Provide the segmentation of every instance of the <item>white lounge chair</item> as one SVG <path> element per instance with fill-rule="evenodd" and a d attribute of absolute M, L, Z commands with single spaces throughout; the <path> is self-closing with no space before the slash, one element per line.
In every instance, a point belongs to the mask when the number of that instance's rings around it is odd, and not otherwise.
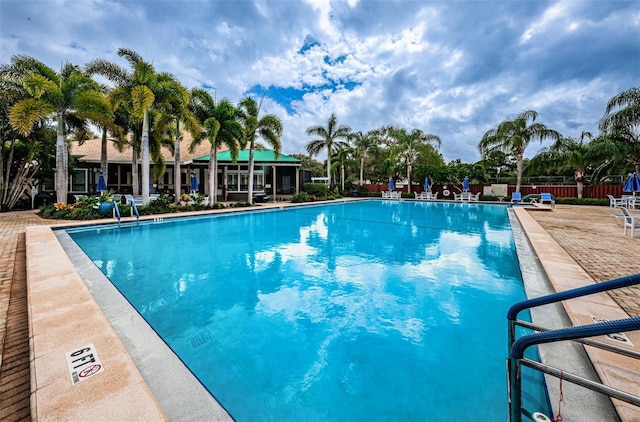
<path fill-rule="evenodd" d="M 390 198 L 393 199 L 400 199 L 401 197 L 401 192 L 397 191 L 391 191 L 390 194 Z"/>
<path fill-rule="evenodd" d="M 615 197 L 611 195 L 606 195 L 609 199 L 610 203 L 610 207 L 618 207 L 625 206 L 628 204 L 628 200 L 625 198 L 615 198 Z"/>
<path fill-rule="evenodd" d="M 624 216 L 623 218 L 624 230 L 625 237 L 627 233 L 627 228 L 630 228 L 630 234 L 631 238 L 635 238 L 635 229 L 640 227 L 640 214 L 630 214 L 627 208 L 621 206 L 620 208 Z"/>
<path fill-rule="evenodd" d="M 381 191 L 382 197 L 382 199 L 389 199 L 390 197 L 390 192 L 386 191 Z"/>
<path fill-rule="evenodd" d="M 480 192 L 476 193 L 478 194 L 472 195 L 474 194 L 469 194 L 469 201 L 471 201 L 475 202 L 479 201 L 480 197 Z"/>

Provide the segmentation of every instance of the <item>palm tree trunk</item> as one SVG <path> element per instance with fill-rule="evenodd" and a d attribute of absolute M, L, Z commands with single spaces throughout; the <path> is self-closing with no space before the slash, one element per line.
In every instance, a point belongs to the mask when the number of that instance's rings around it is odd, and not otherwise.
<path fill-rule="evenodd" d="M 249 178 L 248 183 L 248 192 L 247 203 L 251 205 L 253 202 L 253 184 L 254 162 L 254 144 L 253 139 L 250 144 L 248 169 L 249 175 L 248 173 Z"/>
<path fill-rule="evenodd" d="M 68 162 L 66 156 L 66 139 L 64 127 L 64 122 L 62 113 L 58 113 L 58 123 L 56 143 L 56 202 L 63 203 L 67 203 L 68 168 Z"/>
<path fill-rule="evenodd" d="M 175 201 L 177 204 L 180 200 L 181 192 L 181 161 L 180 152 L 181 144 L 180 139 L 179 118 L 176 121 L 176 132 L 174 152 L 174 189 Z"/>
<path fill-rule="evenodd" d="M 407 169 L 408 185 L 408 193 L 410 193 L 412 192 L 411 188 L 412 182 L 412 165 L 410 160 L 408 163 Z"/>
<path fill-rule="evenodd" d="M 327 175 L 328 179 L 327 182 L 327 186 L 330 187 L 331 183 L 331 150 L 329 145 L 327 145 Z"/>
<path fill-rule="evenodd" d="M 344 163 L 341 163 L 341 188 L 343 192 L 344 190 L 345 178 L 344 167 Z"/>
<path fill-rule="evenodd" d="M 108 183 L 108 163 L 107 144 L 108 140 L 107 139 L 107 131 L 106 127 L 103 127 L 102 130 L 101 153 L 101 168 L 103 171 L 105 182 Z"/>
<path fill-rule="evenodd" d="M 577 184 L 577 194 L 578 198 L 583 198 L 584 184 L 582 181 L 578 181 Z"/>
<path fill-rule="evenodd" d="M 149 152 L 149 122 L 148 111 L 145 111 L 143 119 L 142 144 L 142 158 L 142 202 L 144 206 L 148 205 L 149 203 L 150 161 Z"/>
<path fill-rule="evenodd" d="M 210 153 L 209 168 L 208 167 L 209 173 L 208 177 L 209 183 L 209 205 L 213 206 L 217 200 L 217 160 L 216 149 L 214 145 L 212 144 Z"/>
<path fill-rule="evenodd" d="M 360 171 L 360 186 L 362 186 L 364 185 L 363 178 L 363 174 L 364 160 L 364 156 L 361 156 Z"/>
<path fill-rule="evenodd" d="M 517 164 L 516 171 L 517 169 L 517 175 L 516 192 L 520 192 L 522 178 L 523 168 L 523 157 L 522 153 L 518 153 L 516 156 Z"/>

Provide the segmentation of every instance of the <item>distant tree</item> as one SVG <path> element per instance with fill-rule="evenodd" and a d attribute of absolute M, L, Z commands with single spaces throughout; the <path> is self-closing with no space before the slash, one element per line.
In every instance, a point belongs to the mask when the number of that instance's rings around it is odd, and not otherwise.
<path fill-rule="evenodd" d="M 538 115 L 536 111 L 528 110 L 518 115 L 514 120 L 507 120 L 501 123 L 495 128 L 491 129 L 485 133 L 479 143 L 478 147 L 483 158 L 493 151 L 503 151 L 511 154 L 516 158 L 517 166 L 517 174 L 516 191 L 520 192 L 523 170 L 523 163 L 524 151 L 531 141 L 536 140 L 542 141 L 547 138 L 557 140 L 561 137 L 560 133 L 554 130 L 547 128 L 544 124 L 535 122 Z"/>
<path fill-rule="evenodd" d="M 360 169 L 359 184 L 364 185 L 364 171 L 365 159 L 371 154 L 376 154 L 379 150 L 379 148 L 375 136 L 370 132 L 364 133 L 359 131 L 351 134 L 350 137 L 350 141 L 354 148 L 354 152 L 360 163 Z"/>
<path fill-rule="evenodd" d="M 611 136 L 618 142 L 624 144 L 624 150 L 628 160 L 634 167 L 636 173 L 640 173 L 640 88 L 635 87 L 622 92 L 610 99 L 607 105 L 605 115 L 600 122 L 600 130 L 606 134 Z"/>
<path fill-rule="evenodd" d="M 301 168 L 306 170 L 310 170 L 313 177 L 321 177 L 324 172 L 324 168 L 323 164 L 315 160 L 308 155 L 300 154 L 291 154 L 290 156 L 300 161 L 301 163 Z"/>
<path fill-rule="evenodd" d="M 261 106 L 251 97 L 246 97 L 240 101 L 239 108 L 239 115 L 245 131 L 245 139 L 249 146 L 249 168 L 248 192 L 247 203 L 252 204 L 253 198 L 254 152 L 257 138 L 261 138 L 267 142 L 273 150 L 277 158 L 280 154 L 281 150 L 281 138 L 283 130 L 282 124 L 279 118 L 272 114 L 268 114 L 259 119 L 259 115 Z"/>
<path fill-rule="evenodd" d="M 328 184 L 331 185 L 331 157 L 339 148 L 347 146 L 346 140 L 351 132 L 351 127 L 344 125 L 338 125 L 335 113 L 332 113 L 328 120 L 326 127 L 318 125 L 307 128 L 306 133 L 311 136 L 315 136 L 318 138 L 309 142 L 307 146 L 307 151 L 312 157 L 318 155 L 320 151 L 326 148 L 327 152 L 327 170 Z"/>
<path fill-rule="evenodd" d="M 217 103 L 205 89 L 195 88 L 191 90 L 191 97 L 189 107 L 200 123 L 202 130 L 200 136 L 193 139 L 191 146 L 192 150 L 204 140 L 208 140 L 211 145 L 209 165 L 209 199 L 211 206 L 217 202 L 217 149 L 225 145 L 228 149 L 235 164 L 239 153 L 239 145 L 242 141 L 244 136 L 243 128 L 238 119 L 238 111 L 226 97 Z"/>
<path fill-rule="evenodd" d="M 74 133 L 77 139 L 86 139 L 89 132 L 89 121 L 108 121 L 113 118 L 110 108 L 97 83 L 81 71 L 78 66 L 66 63 L 58 73 L 33 57 L 19 55 L 12 57 L 11 64 L 0 66 L 0 74 L 5 78 L 11 78 L 21 83 L 26 95 L 10 107 L 9 119 L 14 130 L 24 136 L 28 136 L 34 127 L 46 117 L 55 116 L 57 123 L 56 154 L 56 194 L 57 202 L 66 203 L 68 187 L 68 166 L 69 160 L 67 138 L 68 131 Z"/>
<path fill-rule="evenodd" d="M 562 137 L 549 147 L 541 149 L 529 162 L 528 168 L 539 171 L 543 169 L 553 169 L 560 170 L 567 167 L 572 169 L 574 178 L 577 185 L 577 194 L 578 198 L 583 198 L 584 184 L 587 180 L 586 169 L 592 164 L 596 163 L 597 155 L 592 149 L 589 141 L 585 141 L 585 139 L 591 140 L 593 135 L 589 132 L 583 131 L 579 140 L 571 138 Z"/>
<path fill-rule="evenodd" d="M 391 135 L 396 141 L 392 148 L 395 153 L 405 165 L 407 170 L 408 192 L 411 193 L 411 186 L 413 181 L 412 176 L 412 168 L 413 164 L 419 155 L 424 153 L 424 151 L 433 151 L 433 145 L 441 146 L 441 140 L 439 136 L 432 134 L 426 134 L 419 129 L 415 129 L 408 133 L 405 129 L 396 129 L 391 131 Z"/>

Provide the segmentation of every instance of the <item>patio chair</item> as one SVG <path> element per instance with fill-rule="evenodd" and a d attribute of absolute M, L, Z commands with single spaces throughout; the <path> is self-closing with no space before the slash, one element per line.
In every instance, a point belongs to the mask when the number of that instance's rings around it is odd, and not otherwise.
<path fill-rule="evenodd" d="M 553 208 L 555 207 L 555 199 L 553 195 L 549 193 L 541 193 L 541 197 L 540 202 L 542 204 L 548 203 L 552 206 L 550 207 Z"/>
<path fill-rule="evenodd" d="M 518 203 L 522 202 L 522 197 L 520 192 L 513 192 L 512 195 L 511 202 L 514 203 Z"/>
<path fill-rule="evenodd" d="M 627 228 L 630 228 L 630 234 L 631 238 L 635 238 L 635 229 L 640 227 L 640 214 L 630 214 L 626 207 L 620 207 L 621 210 L 624 216 L 624 235 L 626 236 L 627 232 Z"/>
<path fill-rule="evenodd" d="M 609 199 L 610 203 L 610 207 L 619 207 L 627 205 L 628 202 L 626 198 L 616 198 L 612 195 L 606 195 Z"/>
<path fill-rule="evenodd" d="M 480 193 L 479 191 L 476 195 L 470 194 L 469 199 L 469 201 L 473 201 L 475 202 L 479 201 L 480 197 Z"/>

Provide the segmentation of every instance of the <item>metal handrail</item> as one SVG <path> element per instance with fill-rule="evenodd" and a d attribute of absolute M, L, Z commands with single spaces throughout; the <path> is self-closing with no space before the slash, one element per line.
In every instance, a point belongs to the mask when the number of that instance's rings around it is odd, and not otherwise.
<path fill-rule="evenodd" d="M 130 205 L 131 207 L 131 216 L 133 216 L 133 212 L 135 211 L 137 225 L 139 225 L 139 213 L 136 205 L 134 201 L 131 201 Z"/>
<path fill-rule="evenodd" d="M 509 356 L 507 365 L 509 385 L 509 421 L 514 422 L 522 422 L 521 365 L 555 376 L 560 377 L 568 381 L 635 405 L 640 406 L 640 398 L 630 394 L 584 378 L 574 374 L 569 374 L 551 366 L 524 358 L 524 350 L 533 345 L 559 341 L 572 340 L 618 353 L 638 359 L 640 355 L 633 351 L 625 351 L 621 348 L 592 340 L 586 339 L 593 336 L 612 334 L 628 331 L 640 330 L 640 317 L 600 322 L 588 325 L 549 330 L 516 319 L 519 312 L 526 309 L 623 287 L 640 284 L 640 274 L 607 281 L 524 301 L 514 304 L 507 313 L 508 325 Z M 543 331 L 526 335 L 516 340 L 516 325 Z"/>
<path fill-rule="evenodd" d="M 121 225 L 121 215 L 116 201 L 112 201 L 112 207 L 114 215 L 117 216 L 118 224 L 119 229 Z"/>

